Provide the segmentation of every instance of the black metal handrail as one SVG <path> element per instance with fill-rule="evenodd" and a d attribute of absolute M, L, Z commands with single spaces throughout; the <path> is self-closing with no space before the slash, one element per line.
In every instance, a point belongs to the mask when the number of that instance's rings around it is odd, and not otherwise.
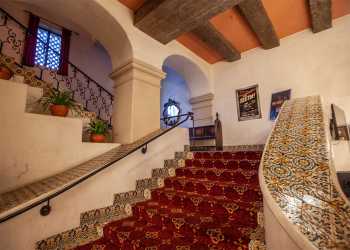
<path fill-rule="evenodd" d="M 100 168 L 77 180 L 65 187 L 48 196 L 41 199 L 4 217 L 0 219 L 0 223 L 2 223 L 24 213 L 41 204 L 47 202 L 47 204 L 42 207 L 40 211 L 41 215 L 45 216 L 49 214 L 51 210 L 50 201 L 54 198 L 67 191 L 68 191 L 78 185 L 102 171 L 110 167 L 117 162 L 121 160 L 140 149 L 142 150 L 142 153 L 146 153 L 148 144 L 152 142 L 177 127 L 189 120 L 189 119 L 194 120 L 193 112 L 189 112 L 186 114 L 180 116 L 185 117 L 183 120 L 177 123 L 172 127 L 165 130 L 157 136 L 151 138 L 142 144 L 131 150 L 127 153 L 119 158 L 108 163 Z"/>
<path fill-rule="evenodd" d="M 113 94 L 112 94 L 91 77 L 74 64 L 68 60 L 67 62 L 72 68 L 74 72 L 78 72 L 86 78 L 88 83 L 90 84 L 90 82 L 94 84 L 97 87 L 100 94 L 102 97 L 102 92 L 108 96 L 108 97 L 111 101 L 111 103 L 113 102 L 114 98 Z M 6 23 L 8 18 L 9 18 L 22 28 L 27 34 L 30 32 L 27 27 L 20 22 L 15 18 L 7 12 L 4 9 L 0 8 L 0 11 L 4 13 L 5 15 L 5 21 Z M 61 55 L 59 53 L 54 50 L 50 45 L 46 45 L 48 49 L 57 55 Z M 45 44 L 45 43 L 41 38 L 37 37 L 38 40 Z M 87 104 L 83 103 L 85 109 L 88 110 Z M 40 79 L 38 80 L 44 80 L 40 78 L 43 76 L 41 71 L 41 76 L 36 78 Z M 111 127 L 111 118 L 108 122 Z M 58 84 L 57 89 L 59 86 L 59 82 L 56 83 Z M 100 116 L 100 113 L 96 115 Z"/>
<path fill-rule="evenodd" d="M 164 120 L 163 121 L 167 119 L 181 117 L 187 116 L 189 114 L 187 113 L 185 114 L 173 116 L 169 116 L 161 118 L 160 120 Z M 191 113 L 190 111 L 189 113 Z"/>
<path fill-rule="evenodd" d="M 163 121 L 166 127 L 170 126 L 171 127 L 172 125 L 177 123 L 181 117 L 187 116 L 188 113 L 185 113 L 185 114 L 173 116 L 169 116 L 161 118 L 160 120 Z M 192 128 L 194 128 L 194 119 L 192 119 Z M 176 118 L 174 121 L 173 123 L 172 120 L 173 119 Z M 189 113 L 191 113 L 190 111 Z"/>

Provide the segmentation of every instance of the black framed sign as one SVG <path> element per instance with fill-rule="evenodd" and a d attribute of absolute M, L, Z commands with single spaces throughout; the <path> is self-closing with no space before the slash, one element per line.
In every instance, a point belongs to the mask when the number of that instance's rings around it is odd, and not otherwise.
<path fill-rule="evenodd" d="M 270 120 L 274 121 L 277 117 L 283 104 L 285 101 L 290 99 L 291 95 L 291 89 L 289 89 L 287 90 L 275 93 L 273 93 L 271 99 L 270 116 Z"/>
<path fill-rule="evenodd" d="M 258 89 L 258 85 L 255 85 L 244 88 L 238 89 L 236 91 L 237 113 L 238 113 L 238 121 L 242 121 L 261 118 L 261 111 L 260 106 Z"/>

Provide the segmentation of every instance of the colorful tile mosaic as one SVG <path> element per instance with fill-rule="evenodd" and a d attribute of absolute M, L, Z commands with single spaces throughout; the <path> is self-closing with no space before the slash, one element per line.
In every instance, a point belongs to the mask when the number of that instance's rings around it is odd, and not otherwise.
<path fill-rule="evenodd" d="M 29 86 L 42 88 L 44 89 L 53 87 L 48 83 L 43 81 L 36 78 L 36 74 L 34 70 L 27 69 L 21 67 L 16 63 L 14 58 L 7 56 L 3 54 L 0 54 L 0 64 L 5 66 L 11 70 L 13 74 L 20 75 L 24 77 L 25 84 L 29 85 Z"/>
<path fill-rule="evenodd" d="M 326 130 L 327 122 L 324 117 L 320 97 L 307 97 L 286 102 L 279 116 L 264 152 L 262 164 L 263 177 L 267 188 L 273 198 L 290 222 L 297 226 L 298 230 L 309 240 L 311 244 L 318 249 L 350 249 L 350 206 L 335 188 L 328 144 Z"/>

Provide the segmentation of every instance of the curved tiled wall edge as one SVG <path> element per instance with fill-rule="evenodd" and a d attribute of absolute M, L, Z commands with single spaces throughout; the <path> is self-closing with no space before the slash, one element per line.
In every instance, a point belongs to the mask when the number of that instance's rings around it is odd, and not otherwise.
<path fill-rule="evenodd" d="M 317 96 L 292 100 L 285 103 L 266 145 L 259 172 L 260 183 L 265 202 L 277 220 L 300 249 L 350 249 L 350 206 L 339 189 L 339 186 L 335 180 L 335 173 L 330 155 L 330 149 L 327 131 L 327 123 L 323 114 L 321 98 Z"/>

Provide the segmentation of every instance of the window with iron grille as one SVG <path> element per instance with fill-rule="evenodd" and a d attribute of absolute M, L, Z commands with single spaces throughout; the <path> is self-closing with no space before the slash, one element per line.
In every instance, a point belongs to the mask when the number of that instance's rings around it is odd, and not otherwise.
<path fill-rule="evenodd" d="M 41 66 L 55 70 L 58 70 L 60 62 L 60 56 L 62 39 L 60 34 L 52 32 L 52 31 L 39 27 L 38 31 L 36 48 L 35 57 L 35 64 Z"/>

